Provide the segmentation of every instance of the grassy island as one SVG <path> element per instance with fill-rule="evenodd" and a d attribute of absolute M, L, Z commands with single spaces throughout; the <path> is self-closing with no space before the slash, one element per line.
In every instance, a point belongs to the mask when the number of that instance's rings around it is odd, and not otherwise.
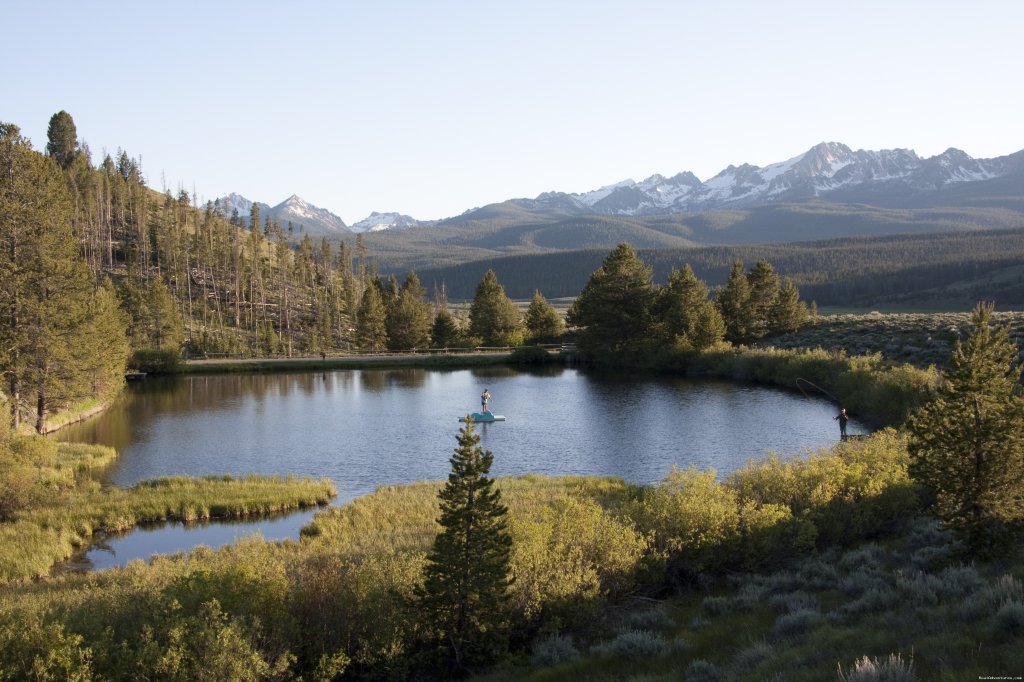
<path fill-rule="evenodd" d="M 111 463 L 117 452 L 108 447 L 56 442 L 40 437 L 5 437 L 0 439 L 0 537 L 0 581 L 22 580 L 47 575 L 54 563 L 70 556 L 74 548 L 88 541 L 94 532 L 122 532 L 142 523 L 174 520 L 187 522 L 262 514 L 325 504 L 337 493 L 331 481 L 295 477 L 215 476 L 199 478 L 172 477 L 147 481 L 127 489 L 101 487 L 88 473 Z"/>

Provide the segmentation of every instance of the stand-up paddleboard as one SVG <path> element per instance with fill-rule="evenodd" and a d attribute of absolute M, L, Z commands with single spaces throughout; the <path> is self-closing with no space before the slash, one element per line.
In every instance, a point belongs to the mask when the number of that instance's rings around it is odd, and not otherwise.
<path fill-rule="evenodd" d="M 488 412 L 486 413 L 474 412 L 469 417 L 470 420 L 475 423 L 485 423 L 499 421 L 504 421 L 507 419 L 502 415 L 496 415 Z M 459 422 L 466 422 L 468 418 L 464 417 L 460 417 Z"/>

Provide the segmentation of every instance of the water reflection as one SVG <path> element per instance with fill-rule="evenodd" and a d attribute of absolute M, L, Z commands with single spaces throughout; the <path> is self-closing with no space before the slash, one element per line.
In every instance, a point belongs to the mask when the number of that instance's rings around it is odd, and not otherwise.
<path fill-rule="evenodd" d="M 446 478 L 460 418 L 479 408 L 479 394 L 486 385 L 494 396 L 493 409 L 509 421 L 477 426 L 483 446 L 496 455 L 491 474 L 612 475 L 643 484 L 658 481 L 674 466 L 714 469 L 723 476 L 769 450 L 790 455 L 832 444 L 839 438 L 832 405 L 824 400 L 766 388 L 720 382 L 582 372 L 576 369 L 487 367 L 473 370 L 429 371 L 420 369 L 323 371 L 288 374 L 210 375 L 150 379 L 133 385 L 101 416 L 57 433 L 59 439 L 114 445 L 121 455 L 105 473 L 105 482 L 125 487 L 158 476 L 222 474 L 292 474 L 331 478 L 338 488 L 338 504 L 373 491 L 378 486 Z M 204 544 L 216 546 L 257 529 L 267 537 L 295 537 L 308 520 L 300 514 L 250 526 L 215 524 L 203 527 L 175 526 L 110 538 L 78 559 L 78 565 L 95 568 Z M 867 433 L 866 427 L 851 419 L 849 433 Z"/>
<path fill-rule="evenodd" d="M 298 539 L 301 528 L 311 522 L 317 510 L 312 509 L 285 514 L 268 516 L 253 520 L 229 520 L 185 524 L 175 523 L 143 525 L 123 534 L 95 533 L 90 544 L 76 551 L 70 559 L 54 566 L 53 573 L 84 572 L 122 566 L 134 560 L 147 560 L 156 554 L 171 554 L 205 546 L 215 549 L 256 533 L 268 540 Z"/>
<path fill-rule="evenodd" d="M 148 380 L 133 386 L 102 416 L 57 434 L 57 438 L 112 444 L 122 455 L 107 472 L 106 481 L 123 487 L 158 475 L 293 474 L 332 478 L 338 487 L 340 503 L 371 491 L 378 485 L 445 478 L 458 427 L 457 419 L 479 408 L 478 396 L 485 385 L 494 396 L 492 409 L 509 420 L 480 429 L 483 445 L 495 453 L 494 474 L 503 476 L 527 473 L 616 475 L 641 484 L 661 480 L 673 464 L 715 469 L 723 475 L 770 450 L 792 454 L 834 443 L 839 434 L 829 402 L 773 389 L 720 382 L 590 373 L 561 368 L 521 371 L 506 366 L 441 372 L 407 368 L 392 370 L 345 370 L 263 375 L 210 375 Z M 850 433 L 864 433 L 866 429 L 852 420 Z"/>

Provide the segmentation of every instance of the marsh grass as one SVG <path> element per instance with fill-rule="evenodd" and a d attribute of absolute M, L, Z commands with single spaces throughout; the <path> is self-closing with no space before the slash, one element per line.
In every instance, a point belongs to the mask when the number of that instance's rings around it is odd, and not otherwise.
<path fill-rule="evenodd" d="M 97 531 L 112 533 L 126 531 L 139 524 L 173 520 L 190 522 L 268 514 L 297 508 L 327 504 L 337 493 L 330 481 L 290 477 L 247 477 L 163 478 L 141 483 L 129 489 L 101 488 L 89 475 L 116 460 L 116 451 L 102 446 L 45 441 L 32 437 L 37 474 L 36 484 L 46 498 L 18 510 L 12 522 L 0 523 L 0 581 L 22 580 L 47 575 L 54 563 L 66 558 Z"/>

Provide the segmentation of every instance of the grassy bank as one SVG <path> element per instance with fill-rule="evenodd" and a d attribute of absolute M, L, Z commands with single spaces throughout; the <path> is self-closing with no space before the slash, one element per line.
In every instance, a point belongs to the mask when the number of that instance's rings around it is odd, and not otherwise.
<path fill-rule="evenodd" d="M 824 396 L 847 408 L 860 419 L 879 425 L 898 425 L 903 423 L 911 412 L 928 400 L 940 379 L 940 374 L 933 368 L 920 369 L 904 363 L 887 360 L 880 355 L 849 356 L 844 352 L 827 351 L 820 348 L 808 349 L 754 348 L 724 346 L 693 356 L 686 356 L 674 365 L 690 376 L 708 376 L 767 384 Z"/>
<path fill-rule="evenodd" d="M 123 532 L 141 523 L 176 520 L 187 522 L 270 513 L 327 503 L 337 493 L 331 481 L 285 477 L 254 477 L 166 478 L 145 482 L 128 489 L 102 488 L 88 474 L 109 464 L 117 455 L 111 448 L 56 442 L 36 437 L 12 438 L 0 444 L 0 486 L 5 497 L 0 516 L 0 581 L 21 580 L 46 575 L 54 563 L 70 556 L 75 547 L 87 542 L 96 531 Z"/>
<path fill-rule="evenodd" d="M 322 371 L 341 369 L 383 369 L 412 367 L 427 369 L 458 369 L 501 364 L 509 357 L 509 352 L 487 352 L 483 353 L 460 353 L 446 354 L 438 353 L 348 356 L 319 358 L 270 358 L 203 360 L 192 360 L 182 363 L 180 371 L 184 373 L 203 373 L 254 372 L 258 373 L 279 372 Z"/>

